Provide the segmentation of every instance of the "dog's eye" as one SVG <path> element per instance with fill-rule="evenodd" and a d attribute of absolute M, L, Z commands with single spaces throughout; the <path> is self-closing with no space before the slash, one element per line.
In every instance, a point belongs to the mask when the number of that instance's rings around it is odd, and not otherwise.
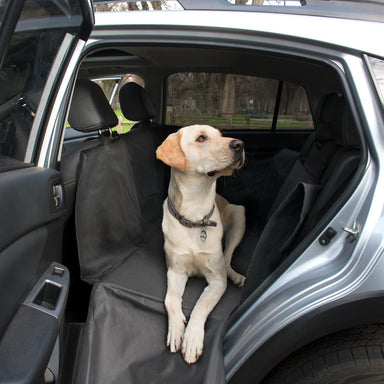
<path fill-rule="evenodd" d="M 207 140 L 207 136 L 205 135 L 201 135 L 197 137 L 196 142 L 200 142 L 200 143 L 205 141 Z"/>

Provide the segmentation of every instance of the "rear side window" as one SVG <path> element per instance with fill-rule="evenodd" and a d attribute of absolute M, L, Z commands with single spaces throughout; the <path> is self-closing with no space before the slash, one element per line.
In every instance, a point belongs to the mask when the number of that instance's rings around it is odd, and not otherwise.
<path fill-rule="evenodd" d="M 370 67 L 374 81 L 377 90 L 383 106 L 384 108 L 384 60 L 377 58 L 372 57 L 368 57 Z"/>
<path fill-rule="evenodd" d="M 26 1 L 12 37 L 0 71 L 0 156 L 3 164 L 8 159 L 24 162 L 33 123 L 40 103 L 44 88 L 51 73 L 56 57 L 69 33 L 77 32 L 80 28 L 82 21 L 80 6 L 77 1 L 63 2 L 46 1 L 42 2 L 34 1 Z M 52 78 L 57 75 L 58 68 L 56 68 Z"/>
<path fill-rule="evenodd" d="M 277 102 L 279 109 L 276 122 L 276 129 L 279 130 L 289 129 L 300 130 L 300 129 L 307 130 L 313 130 L 314 128 L 312 117 L 306 92 L 302 86 L 289 82 L 283 81 L 285 82 L 280 82 L 281 90 L 281 96 L 280 101 Z"/>
<path fill-rule="evenodd" d="M 306 93 L 303 87 L 290 83 L 272 79 L 250 76 L 214 73 L 176 73 L 168 77 L 167 115 L 167 124 L 175 125 L 206 124 L 212 125 L 219 129 L 260 130 L 293 129 L 313 129 L 312 117 Z"/>

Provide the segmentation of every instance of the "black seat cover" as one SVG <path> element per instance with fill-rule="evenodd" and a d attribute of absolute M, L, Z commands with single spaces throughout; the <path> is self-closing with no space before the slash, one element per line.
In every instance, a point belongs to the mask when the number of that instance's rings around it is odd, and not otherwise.
<path fill-rule="evenodd" d="M 127 82 L 121 89 L 119 95 L 119 99 L 122 112 L 128 120 L 137 121 L 145 121 L 149 120 L 154 117 L 156 113 L 154 108 L 146 93 L 144 88 L 134 82 Z"/>
<path fill-rule="evenodd" d="M 80 78 L 76 82 L 73 95 L 68 119 L 71 127 L 80 132 L 95 132 L 107 130 L 117 125 L 118 120 L 113 110 L 99 85 L 88 79 Z M 71 214 L 74 207 L 76 190 L 79 176 L 78 173 L 78 167 L 80 159 L 80 154 L 83 150 L 97 146 L 101 143 L 99 138 L 88 138 L 77 143 L 69 149 L 64 145 L 60 169 L 62 176 L 68 212 L 68 216 Z"/>
<path fill-rule="evenodd" d="M 82 132 L 88 132 L 108 129 L 117 125 L 118 121 L 117 117 L 99 85 L 88 79 L 79 78 L 76 83 L 72 99 L 68 120 L 72 128 Z"/>
<path fill-rule="evenodd" d="M 76 213 L 79 254 L 83 279 L 94 284 L 80 353 L 77 366 L 75 383 L 82 384 L 129 383 L 225 383 L 222 339 L 229 314 L 239 302 L 240 291 L 230 283 L 224 296 L 207 321 L 204 354 L 198 362 L 191 366 L 185 363 L 180 353 L 171 354 L 166 346 L 167 318 L 164 303 L 167 281 L 161 224 L 163 199 L 166 192 L 163 173 L 163 164 L 155 158 L 155 150 L 159 139 L 158 126 L 150 121 L 150 116 L 145 106 L 135 117 L 142 119 L 130 131 L 116 139 L 104 138 L 104 144 L 83 152 L 81 158 L 81 171 L 76 204 Z M 187 317 L 206 285 L 205 280 L 196 278 L 188 281 L 183 300 L 183 309 Z M 127 88 L 139 95 L 140 99 L 135 105 L 146 105 L 143 90 L 129 83 L 121 89 L 124 95 Z M 123 112 L 129 113 L 125 105 L 131 98 L 122 96 L 120 100 Z M 127 118 L 132 119 L 132 113 Z"/>

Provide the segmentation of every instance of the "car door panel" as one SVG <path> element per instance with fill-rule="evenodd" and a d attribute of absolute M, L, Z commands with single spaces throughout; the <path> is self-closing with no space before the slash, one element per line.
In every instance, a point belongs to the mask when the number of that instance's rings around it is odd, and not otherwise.
<path fill-rule="evenodd" d="M 2 193 L 2 198 L 0 204 L 1 216 L 8 220 L 0 220 L 0 229 L 3 235 L 0 240 L 0 250 L 2 250 L 8 245 L 22 236 L 33 228 L 36 228 L 47 222 L 51 221 L 62 216 L 65 205 L 64 199 L 61 201 L 59 206 L 55 207 L 53 188 L 60 185 L 60 173 L 56 170 L 35 167 L 21 169 L 3 174 L 0 180 L 0 186 Z"/>
<path fill-rule="evenodd" d="M 50 353 L 57 338 L 51 335 L 57 335 L 59 327 L 57 321 L 49 315 L 29 307 L 21 307 L 16 314 L 15 317 L 7 331 L 4 335 L 0 344 L 0 363 L 2 367 L 0 374 L 0 382 L 27 384 L 34 383 L 42 383 L 45 368 L 49 359 Z M 33 334 L 30 330 L 33 329 Z"/>
<path fill-rule="evenodd" d="M 8 220 L 0 220 L 0 229 L 4 235 L 1 239 L 0 262 L 0 367 L 0 382 L 34 383 L 44 372 L 59 331 L 60 322 L 63 317 L 69 282 L 69 271 L 63 266 L 51 262 L 60 261 L 61 255 L 64 222 L 63 218 L 66 212 L 64 196 L 57 195 L 61 184 L 60 173 L 56 170 L 33 167 L 5 173 L 0 179 L 0 188 L 2 195 L 0 202 L 0 216 Z M 54 274 L 54 266 L 65 273 L 65 277 Z M 43 273 L 43 278 L 39 278 Z"/>
<path fill-rule="evenodd" d="M 4 331 L 7 323 L 16 310 L 20 300 L 26 292 L 38 272 L 45 268 L 60 252 L 62 230 L 63 224 L 59 218 L 65 214 L 65 204 L 64 199 L 59 207 L 54 207 L 53 194 L 52 190 L 54 186 L 60 185 L 60 173 L 54 170 L 38 168 L 25 168 L 2 175 L 0 179 L 0 188 L 2 195 L 0 202 L 0 216 L 8 220 L 0 220 L 0 230 L 2 235 L 0 242 L 0 298 L 2 305 L 2 310 L 0 314 L 0 336 Z"/>
<path fill-rule="evenodd" d="M 63 317 L 69 286 L 69 272 L 67 268 L 57 263 L 52 263 L 45 271 L 39 280 L 34 286 L 27 297 L 14 315 L 0 342 L 0 382 L 25 384 L 42 383 L 45 372 L 60 329 L 60 324 Z"/>
<path fill-rule="evenodd" d="M 1 195 L 0 207 L 0 383 L 41 383 L 51 355 L 55 348 L 64 314 L 69 285 L 69 270 L 61 264 L 62 240 L 66 210 L 65 198 L 60 172 L 54 169 L 55 160 L 48 164 L 53 169 L 34 166 L 41 160 L 41 145 L 51 109 L 70 59 L 79 39 L 87 39 L 94 23 L 92 7 L 89 0 L 31 2 L 22 0 L 13 0 L 0 7 L 0 19 L 8 19 L 0 28 L 0 188 Z M 54 147 L 49 155 L 54 159 L 58 148 Z M 54 136 L 61 137 L 59 122 Z"/>

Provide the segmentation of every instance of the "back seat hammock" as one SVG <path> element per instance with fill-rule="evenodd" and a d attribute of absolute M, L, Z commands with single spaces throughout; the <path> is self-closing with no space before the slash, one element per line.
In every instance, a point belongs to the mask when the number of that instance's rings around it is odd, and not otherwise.
<path fill-rule="evenodd" d="M 166 289 L 166 270 L 161 227 L 162 197 L 156 181 L 156 165 L 150 166 L 143 161 L 149 146 L 136 146 L 134 160 L 130 155 L 129 148 L 139 135 L 133 132 L 116 139 L 105 138 L 105 143 L 82 153 L 80 166 L 81 172 L 77 195 L 76 219 L 79 253 L 83 279 L 94 285 L 90 302 L 89 313 L 82 341 L 82 348 L 76 369 L 76 383 L 88 384 L 107 383 L 162 383 L 179 382 L 224 383 L 222 337 L 229 314 L 239 301 L 240 291 L 233 286 L 229 287 L 224 297 L 211 315 L 206 325 L 205 348 L 203 355 L 197 363 L 190 366 L 186 364 L 180 353 L 171 354 L 166 346 L 167 318 L 164 305 Z M 188 316 L 205 286 L 204 279 L 191 279 L 186 288 L 183 304 L 184 313 Z M 140 157 L 143 167 L 134 162 Z M 138 178 L 144 178 L 143 182 L 137 182 Z M 147 158 L 148 162 L 156 160 Z"/>
<path fill-rule="evenodd" d="M 78 353 L 74 380 L 75 384 L 138 383 L 225 383 L 225 375 L 222 342 L 228 318 L 233 310 L 240 302 L 240 291 L 230 283 L 223 297 L 208 318 L 205 328 L 204 353 L 196 364 L 188 365 L 179 353 L 171 354 L 166 346 L 167 318 L 164 303 L 166 288 L 166 270 L 161 224 L 164 189 L 162 164 L 156 161 L 154 153 L 158 144 L 156 126 L 147 121 L 138 124 L 133 130 L 119 137 L 109 136 L 103 137 L 100 144 L 81 152 L 79 168 L 80 172 L 75 208 L 77 237 L 82 278 L 93 285 L 87 320 L 80 342 L 81 349 Z M 274 237 L 274 220 L 287 219 L 287 226 L 294 229 L 281 237 L 280 255 L 289 248 L 316 203 L 327 190 L 327 185 L 311 180 L 293 180 L 293 186 L 274 212 L 266 226 L 253 255 L 248 276 L 249 285 L 243 293 L 243 300 L 266 277 L 277 265 L 269 265 L 261 256 L 276 260 L 274 249 L 270 250 L 268 238 Z M 188 317 L 206 284 L 204 279 L 195 278 L 188 281 L 183 298 L 183 312 Z M 261 276 L 257 276 L 260 265 L 266 265 Z M 249 277 L 256 273 L 255 279 Z"/>
<path fill-rule="evenodd" d="M 223 298 L 208 319 L 205 330 L 205 347 L 203 355 L 197 363 L 190 366 L 183 359 L 180 352 L 172 355 L 166 346 L 167 318 L 164 303 L 166 288 L 166 269 L 161 226 L 164 186 L 163 165 L 155 159 L 155 150 L 158 144 L 158 127 L 143 118 L 131 131 L 118 137 L 111 135 L 102 136 L 97 145 L 82 151 L 80 155 L 79 172 L 75 212 L 78 247 L 82 279 L 93 284 L 87 321 L 80 340 L 73 382 L 78 384 L 143 383 L 225 383 L 222 344 L 227 318 L 240 299 L 240 292 L 234 285 L 229 286 Z M 190 279 L 185 290 L 183 305 L 184 314 L 188 316 L 206 284 L 203 279 Z M 90 98 L 95 98 L 94 84 L 82 82 L 77 87 L 90 88 Z M 103 109 L 110 110 L 108 104 L 104 102 Z M 100 100 L 96 104 L 99 111 L 102 104 Z M 134 86 L 140 93 L 142 98 L 142 90 Z"/>

